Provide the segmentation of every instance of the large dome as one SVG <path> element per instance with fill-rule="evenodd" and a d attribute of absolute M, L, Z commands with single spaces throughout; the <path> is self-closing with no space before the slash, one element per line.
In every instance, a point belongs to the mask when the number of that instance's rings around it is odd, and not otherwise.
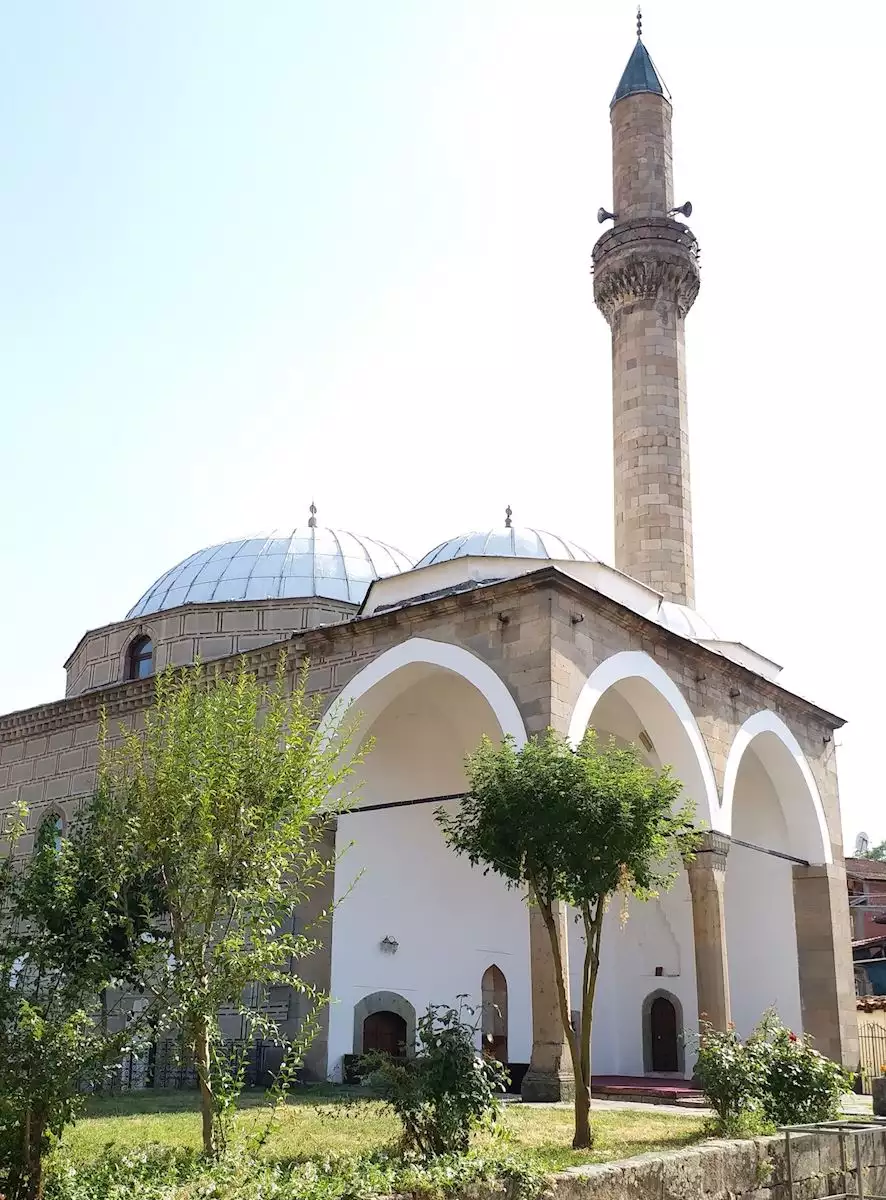
<path fill-rule="evenodd" d="M 442 543 L 427 553 L 415 566 L 422 567 L 465 556 L 495 556 L 595 562 L 600 561 L 581 546 L 551 533 L 524 527 L 512 527 L 508 525 L 503 528 L 465 533 Z"/>
<path fill-rule="evenodd" d="M 360 604 L 373 580 L 412 569 L 412 561 L 401 552 L 381 542 L 347 532 L 308 525 L 301 529 L 273 531 L 267 534 L 220 543 L 201 550 L 176 565 L 158 579 L 126 616 L 133 618 L 187 604 L 315 597 Z"/>

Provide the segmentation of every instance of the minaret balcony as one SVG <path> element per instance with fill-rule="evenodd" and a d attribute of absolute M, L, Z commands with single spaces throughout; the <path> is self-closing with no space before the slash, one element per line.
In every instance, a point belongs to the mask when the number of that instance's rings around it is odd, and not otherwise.
<path fill-rule="evenodd" d="M 696 237 L 687 226 L 668 217 L 641 217 L 617 223 L 600 237 L 592 252 L 595 302 L 611 325 L 616 314 L 625 305 L 662 298 L 674 303 L 680 316 L 685 317 L 695 300 L 699 289 L 699 249 Z"/>

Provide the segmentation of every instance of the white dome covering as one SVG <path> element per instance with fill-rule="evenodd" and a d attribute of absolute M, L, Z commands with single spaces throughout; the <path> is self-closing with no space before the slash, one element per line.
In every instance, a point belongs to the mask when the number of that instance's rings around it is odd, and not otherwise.
<path fill-rule="evenodd" d="M 413 563 L 404 553 L 376 540 L 311 524 L 301 529 L 281 530 L 213 545 L 191 555 L 158 578 L 127 615 L 128 619 L 188 604 L 314 597 L 360 604 L 374 579 L 411 570 Z"/>
<path fill-rule="evenodd" d="M 670 601 L 662 601 L 659 607 L 658 618 L 659 623 L 673 632 L 695 640 L 710 641 L 715 641 L 719 640 L 717 635 L 707 621 L 691 608 L 685 605 Z"/>
<path fill-rule="evenodd" d="M 473 556 L 491 556 L 596 562 L 600 561 L 585 549 L 570 541 L 548 532 L 524 527 L 506 527 L 484 531 L 473 531 L 445 541 L 430 551 L 415 565 L 419 568 L 462 557 Z"/>

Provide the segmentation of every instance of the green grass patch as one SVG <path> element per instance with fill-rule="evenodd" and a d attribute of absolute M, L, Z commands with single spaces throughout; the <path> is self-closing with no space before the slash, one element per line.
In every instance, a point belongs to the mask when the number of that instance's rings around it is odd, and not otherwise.
<path fill-rule="evenodd" d="M 703 1138 L 704 1120 L 681 1111 L 605 1110 L 592 1114 L 596 1141 L 593 1151 L 571 1151 L 572 1111 L 568 1106 L 527 1106 L 513 1104 L 502 1106 L 503 1139 L 476 1138 L 478 1153 L 510 1153 L 528 1161 L 535 1170 L 551 1171 L 585 1163 L 610 1161 L 657 1150 L 674 1150 Z M 281 1164 L 331 1158 L 353 1158 L 396 1149 L 400 1125 L 387 1105 L 366 1095 L 332 1088 L 312 1090 L 290 1098 L 261 1154 L 267 1161 Z M 65 1161 L 80 1168 L 93 1162 L 109 1147 L 121 1152 L 140 1150 L 154 1143 L 170 1149 L 200 1149 L 199 1101 L 195 1091 L 150 1092 L 90 1101 L 86 1116 L 66 1132 L 60 1152 Z M 244 1133 L 258 1133 L 270 1115 L 263 1093 L 244 1095 L 239 1126 Z"/>

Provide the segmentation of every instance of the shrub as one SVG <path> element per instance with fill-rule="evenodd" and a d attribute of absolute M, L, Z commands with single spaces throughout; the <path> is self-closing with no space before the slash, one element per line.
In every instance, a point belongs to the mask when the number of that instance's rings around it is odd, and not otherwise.
<path fill-rule="evenodd" d="M 370 1200 L 377 1196 L 407 1195 L 419 1200 L 441 1200 L 474 1194 L 496 1185 L 507 1193 L 508 1200 L 538 1200 L 544 1188 L 544 1178 L 531 1164 L 514 1155 L 441 1157 L 425 1161 L 408 1160 L 382 1151 L 367 1156 L 337 1157 L 284 1163 L 261 1160 L 233 1150 L 218 1163 L 194 1152 L 153 1145 L 123 1153 L 109 1149 L 93 1163 L 76 1166 L 59 1158 L 52 1161 L 45 1200 L 195 1200 L 347 1200 Z"/>
<path fill-rule="evenodd" d="M 716 1132 L 725 1136 L 746 1136 L 760 1131 L 762 1120 L 762 1102 L 761 1097 L 765 1067 L 755 1046 L 743 1043 L 732 1025 L 725 1033 L 704 1022 L 699 1041 L 695 1075 L 716 1115 Z"/>
<path fill-rule="evenodd" d="M 363 1066 L 370 1074 L 370 1081 L 394 1110 L 402 1124 L 404 1148 L 415 1151 L 427 1158 L 447 1153 L 464 1154 L 468 1149 L 470 1134 L 482 1122 L 493 1123 L 498 1113 L 497 1093 L 506 1090 L 506 1069 L 498 1062 L 480 1055 L 475 1048 L 476 1025 L 463 1019 L 463 1014 L 473 1015 L 473 1009 L 433 1006 L 417 1021 L 417 1043 L 414 1055 L 401 1059 L 377 1051 L 364 1057 Z"/>
<path fill-rule="evenodd" d="M 748 1040 L 749 1053 L 755 1055 L 765 1065 L 761 1097 L 764 1114 L 775 1126 L 812 1123 L 839 1117 L 842 1095 L 852 1090 L 852 1074 L 814 1049 L 808 1036 L 798 1036 L 783 1025 L 775 1013 L 770 1011 L 764 1017 Z"/>
<path fill-rule="evenodd" d="M 828 1120 L 839 1116 L 842 1095 L 852 1089 L 852 1074 L 814 1049 L 809 1036 L 798 1036 L 783 1025 L 774 1010 L 769 1010 L 743 1043 L 732 1026 L 725 1034 L 705 1024 L 699 1042 L 695 1073 L 717 1117 L 716 1132 L 728 1136 L 749 1136 L 769 1128 Z"/>

